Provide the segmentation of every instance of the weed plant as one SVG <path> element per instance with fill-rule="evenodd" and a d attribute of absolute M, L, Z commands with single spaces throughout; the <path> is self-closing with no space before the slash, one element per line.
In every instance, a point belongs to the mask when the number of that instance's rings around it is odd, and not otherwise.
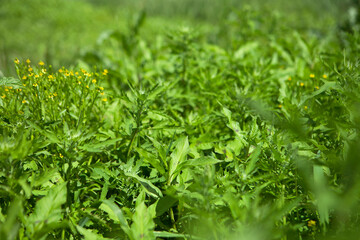
<path fill-rule="evenodd" d="M 359 168 L 359 152 L 360 96 L 358 67 L 359 37 L 356 31 L 340 34 L 334 31 L 323 35 L 308 31 L 293 30 L 284 24 L 283 16 L 267 14 L 263 15 L 250 7 L 232 13 L 224 38 L 228 44 L 226 48 L 206 41 L 207 37 L 189 27 L 182 27 L 149 41 L 139 33 L 147 17 L 141 13 L 130 26 L 126 34 L 117 30 L 103 32 L 93 49 L 84 53 L 78 61 L 78 67 L 56 69 L 44 62 L 34 64 L 28 59 L 14 59 L 17 78 L 3 77 L 0 82 L 0 239 L 210 239 L 357 239 L 359 232 Z"/>

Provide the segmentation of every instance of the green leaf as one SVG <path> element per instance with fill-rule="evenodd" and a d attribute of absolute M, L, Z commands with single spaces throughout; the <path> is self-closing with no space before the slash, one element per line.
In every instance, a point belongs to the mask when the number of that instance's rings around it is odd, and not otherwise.
<path fill-rule="evenodd" d="M 62 212 L 61 205 L 66 202 L 66 197 L 67 193 L 66 182 L 56 185 L 49 190 L 47 195 L 40 199 L 36 204 L 34 211 L 28 218 L 28 222 L 32 224 L 31 230 L 34 234 L 38 231 L 41 231 L 42 228 L 49 224 L 59 222 L 62 217 Z"/>
<path fill-rule="evenodd" d="M 259 144 L 251 154 L 249 158 L 249 161 L 245 169 L 245 174 L 248 175 L 254 171 L 256 167 L 256 164 L 259 159 L 259 154 L 260 156 L 262 146 L 260 145 Z"/>
<path fill-rule="evenodd" d="M 122 210 L 120 209 L 118 205 L 116 205 L 113 201 L 109 200 L 104 200 L 100 206 L 101 209 L 108 213 L 110 218 L 116 222 L 121 224 L 120 225 L 120 226 L 127 235 L 130 235 L 130 226 L 129 226 L 127 221 L 123 214 Z"/>
<path fill-rule="evenodd" d="M 135 209 L 135 212 L 132 219 L 133 223 L 131 226 L 132 238 L 134 240 L 142 239 L 147 240 L 151 240 L 156 238 L 153 232 L 155 225 L 153 219 L 155 216 L 155 209 L 154 205 L 147 208 L 144 202 L 140 202 Z"/>
<path fill-rule="evenodd" d="M 84 240 L 103 240 L 108 239 L 110 238 L 105 238 L 99 234 L 98 234 L 94 232 L 89 229 L 87 229 L 77 225 L 76 228 L 79 232 L 80 234 L 84 236 Z"/>
<path fill-rule="evenodd" d="M 144 188 L 147 193 L 151 196 L 155 198 L 159 198 L 163 196 L 161 190 L 154 185 L 148 180 L 141 177 L 133 173 L 129 173 L 125 172 L 125 175 L 135 178 Z"/>
<path fill-rule="evenodd" d="M 169 184 L 173 181 L 174 177 L 174 173 L 175 173 L 177 169 L 179 164 L 183 161 L 190 150 L 189 146 L 188 137 L 181 137 L 177 142 L 174 152 L 172 153 L 170 157 L 171 157 L 169 165 L 169 177 L 168 182 Z"/>
<path fill-rule="evenodd" d="M 158 238 L 184 238 L 185 240 L 186 236 L 183 234 L 176 233 L 166 232 L 162 232 L 154 231 L 154 236 Z M 192 236 L 192 239 L 199 239 L 197 238 L 193 238 Z"/>
<path fill-rule="evenodd" d="M 159 199 L 156 208 L 156 215 L 157 217 L 160 216 L 164 213 L 170 208 L 175 205 L 176 201 L 177 203 L 178 201 L 179 200 L 171 196 L 167 195 Z"/>

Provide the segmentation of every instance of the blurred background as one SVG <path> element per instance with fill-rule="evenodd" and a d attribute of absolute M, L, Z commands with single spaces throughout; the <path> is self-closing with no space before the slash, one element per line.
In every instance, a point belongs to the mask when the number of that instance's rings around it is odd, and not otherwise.
<path fill-rule="evenodd" d="M 248 11 L 248 14 L 264 15 L 262 16 L 253 16 L 254 22 L 244 23 L 244 27 L 253 27 L 259 24 L 277 24 L 273 21 L 287 21 L 287 26 L 301 31 L 307 31 L 320 36 L 325 33 L 345 26 L 356 17 L 356 13 L 350 9 L 356 9 L 357 0 L 307 0 L 297 1 L 275 0 L 264 1 L 258 0 L 247 1 L 243 0 L 122 0 L 33 0 L 29 1 L 11 0 L 0 0 L 0 76 L 15 75 L 13 63 L 15 58 L 24 59 L 30 58 L 33 62 L 42 60 L 57 67 L 71 65 L 89 50 L 93 48 L 101 34 L 109 30 L 116 30 L 125 34 L 129 31 L 129 27 L 140 13 L 145 13 L 145 17 L 138 34 L 143 38 L 150 42 L 158 35 L 168 32 L 179 26 L 190 26 L 198 31 L 205 41 L 218 44 L 223 47 L 231 46 L 229 33 L 225 30 L 234 21 L 241 21 L 236 12 L 245 8 L 257 9 L 256 13 Z M 272 19 L 267 19 L 267 14 L 271 12 Z M 275 15 L 278 19 L 273 19 Z"/>

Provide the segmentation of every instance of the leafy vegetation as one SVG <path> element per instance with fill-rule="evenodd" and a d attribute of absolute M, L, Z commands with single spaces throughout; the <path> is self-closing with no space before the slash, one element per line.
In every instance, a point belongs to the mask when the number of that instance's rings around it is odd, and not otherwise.
<path fill-rule="evenodd" d="M 359 78 L 359 22 L 350 14 L 348 19 L 324 17 L 318 26 L 310 27 L 310 21 L 296 22 L 282 12 L 273 13 L 266 6 L 252 5 L 231 8 L 235 3 L 228 1 L 229 9 L 222 9 L 225 17 L 217 23 L 211 22 L 212 10 L 202 12 L 198 6 L 186 21 L 203 20 L 196 29 L 185 26 L 177 27 L 162 33 L 149 33 L 149 22 L 156 22 L 154 14 L 162 8 L 145 9 L 137 14 L 124 30 L 116 28 L 102 32 L 94 45 L 84 50 L 66 67 L 52 66 L 50 62 L 25 57 L 13 60 L 16 74 L 0 78 L 0 239 L 283 239 L 357 239 L 359 232 L 360 197 L 359 154 L 360 99 Z M 163 13 L 161 23 L 167 26 L 178 21 L 165 23 L 167 14 Z M 80 1 L 72 4 L 84 4 L 95 11 L 92 4 Z M 321 6 L 337 7 L 319 0 Z M 125 0 L 125 6 L 134 4 Z"/>

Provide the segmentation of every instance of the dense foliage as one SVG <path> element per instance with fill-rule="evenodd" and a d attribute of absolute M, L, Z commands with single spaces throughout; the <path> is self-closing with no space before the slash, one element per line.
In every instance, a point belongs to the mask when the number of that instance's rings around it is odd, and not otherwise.
<path fill-rule="evenodd" d="M 287 26 L 286 15 L 257 10 L 249 6 L 229 13 L 226 22 L 219 23 L 216 33 L 203 34 L 189 27 L 180 27 L 149 39 L 140 33 L 147 19 L 145 12 L 139 14 L 125 32 L 118 30 L 103 31 L 94 47 L 82 53 L 76 60 L 74 66 L 56 68 L 45 62 L 22 58 L 13 60 L 17 77 L 0 77 L 0 239 L 260 239 L 356 239 L 359 233 L 360 195 L 360 137 L 359 44 L 358 21 L 349 21 L 330 30 L 312 29 L 302 30 Z"/>

